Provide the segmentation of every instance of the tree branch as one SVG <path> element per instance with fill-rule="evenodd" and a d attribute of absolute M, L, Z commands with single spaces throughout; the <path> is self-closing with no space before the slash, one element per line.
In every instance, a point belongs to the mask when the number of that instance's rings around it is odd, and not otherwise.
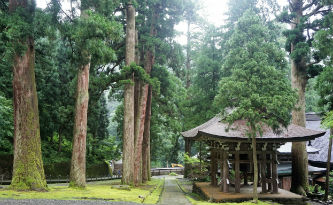
<path fill-rule="evenodd" d="M 311 2 L 313 3 L 310 3 L 304 6 L 302 9 L 304 11 L 311 7 L 317 3 L 318 3 L 318 0 L 314 0 L 314 1 Z"/>
<path fill-rule="evenodd" d="M 305 15 L 305 16 L 309 17 L 314 15 L 318 13 L 319 12 L 321 12 L 319 10 L 324 7 L 322 5 L 318 5 L 313 11 Z"/>
<path fill-rule="evenodd" d="M 306 67 L 312 66 L 312 65 L 320 63 L 320 61 L 316 60 L 316 61 L 306 64 Z"/>

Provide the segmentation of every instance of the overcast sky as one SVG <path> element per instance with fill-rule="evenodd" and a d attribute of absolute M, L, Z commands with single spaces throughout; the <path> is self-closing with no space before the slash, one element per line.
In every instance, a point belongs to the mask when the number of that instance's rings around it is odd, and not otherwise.
<path fill-rule="evenodd" d="M 199 2 L 201 9 L 198 13 L 209 22 L 215 25 L 215 26 L 219 26 L 223 24 L 225 19 L 225 14 L 228 8 L 227 5 L 228 0 L 196 0 L 199 1 Z M 186 32 L 187 27 L 185 22 L 182 22 L 176 26 L 176 30 L 177 30 L 181 32 Z M 37 6 L 37 7 L 41 8 L 45 8 L 49 0 L 36 0 Z M 182 44 L 183 44 L 187 43 L 184 35 L 182 36 L 178 36 L 177 41 Z M 277 1 L 280 5 L 281 6 L 285 6 L 288 4 L 288 0 L 277 0 Z M 63 4 L 64 8 L 69 8 L 69 0 L 65 0 Z M 68 9 L 63 9 L 66 10 Z"/>

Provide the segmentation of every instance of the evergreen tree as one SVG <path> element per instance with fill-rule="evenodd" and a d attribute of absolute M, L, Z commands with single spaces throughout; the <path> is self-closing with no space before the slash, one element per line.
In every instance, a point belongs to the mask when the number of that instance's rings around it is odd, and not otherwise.
<path fill-rule="evenodd" d="M 8 38 L 7 41 L 9 58 L 6 59 L 12 64 L 13 76 L 14 122 L 14 151 L 13 174 L 11 188 L 22 190 L 46 190 L 47 187 L 44 172 L 41 151 L 41 144 L 39 124 L 38 104 L 35 77 L 35 57 L 34 38 L 33 34 L 34 26 L 35 1 L 19 1 L 11 0 L 8 5 L 9 13 L 7 27 L 4 31 Z"/>
<path fill-rule="evenodd" d="M 134 99 L 134 74 L 135 73 L 131 74 L 129 80 L 131 82 L 125 85 L 124 94 L 124 99 L 123 136 L 123 162 L 122 183 L 132 185 L 130 184 L 134 184 L 134 138 L 134 129 L 135 123 L 134 114 L 135 110 Z M 126 45 L 125 64 L 130 67 L 130 64 L 135 62 L 135 8 L 130 0 L 127 5 L 126 16 L 126 20 L 127 24 L 126 29 Z"/>
<path fill-rule="evenodd" d="M 321 1 L 313 0 L 309 1 L 299 0 L 293 0 L 289 2 L 289 13 L 287 7 L 279 17 L 282 22 L 290 23 L 291 29 L 284 32 L 287 38 L 286 49 L 290 54 L 291 68 L 291 82 L 293 88 L 297 89 L 299 99 L 296 107 L 298 108 L 292 111 L 292 123 L 305 127 L 305 89 L 309 78 L 316 76 L 322 69 L 322 65 L 318 64 L 323 58 L 316 52 L 313 52 L 312 45 L 314 34 L 323 28 L 324 18 L 331 11 L 332 1 Z M 294 142 L 292 146 L 292 182 L 291 191 L 304 195 L 308 190 L 308 160 L 305 142 Z"/>
<path fill-rule="evenodd" d="M 326 129 L 330 129 L 329 146 L 328 151 L 326 173 L 325 198 L 326 202 L 328 198 L 329 186 L 329 178 L 331 158 L 332 147 L 333 123 L 333 50 L 331 49 L 333 45 L 332 35 L 333 29 L 333 12 L 332 10 L 325 16 L 323 26 L 325 28 L 317 32 L 314 37 L 314 47 L 323 60 L 324 64 L 324 69 L 320 74 L 317 79 L 316 88 L 320 98 L 318 102 L 320 108 L 322 112 L 326 114 L 325 118 L 322 123 Z"/>
<path fill-rule="evenodd" d="M 246 133 L 252 142 L 254 170 L 254 174 L 253 199 L 257 202 L 258 198 L 257 193 L 258 173 L 256 137 L 261 137 L 264 125 L 270 127 L 276 132 L 282 127 L 287 127 L 290 121 L 290 112 L 296 101 L 296 97 L 283 73 L 277 69 L 270 58 L 276 58 L 276 62 L 280 59 L 282 65 L 284 62 L 279 58 L 282 52 L 274 43 L 270 42 L 270 38 L 268 28 L 264 26 L 263 22 L 253 11 L 249 10 L 240 18 L 236 26 L 235 31 L 231 37 L 229 42 L 231 49 L 227 57 L 226 61 L 223 65 L 223 70 L 228 69 L 231 74 L 229 77 L 223 77 L 220 82 L 219 89 L 219 94 L 216 98 L 216 104 L 224 117 L 224 120 L 230 124 L 238 120 L 245 120 L 248 128 Z M 224 111 L 228 108 L 232 108 L 234 110 L 229 114 Z M 276 55 L 271 56 L 267 53 L 275 53 Z M 233 62 L 232 64 L 227 62 Z"/>

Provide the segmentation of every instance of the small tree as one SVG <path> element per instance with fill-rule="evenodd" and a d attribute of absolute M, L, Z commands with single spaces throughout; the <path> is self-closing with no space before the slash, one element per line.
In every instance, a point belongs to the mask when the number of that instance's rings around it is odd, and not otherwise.
<path fill-rule="evenodd" d="M 280 70 L 274 68 L 279 64 L 283 64 L 283 54 L 276 44 L 270 42 L 269 30 L 264 26 L 262 20 L 254 12 L 249 10 L 240 19 L 229 42 L 231 49 L 226 59 L 226 63 L 223 66 L 223 70 L 230 70 L 230 76 L 222 78 L 219 85 L 220 89 L 215 101 L 224 116 L 224 120 L 230 124 L 230 125 L 237 120 L 246 120 L 248 128 L 246 134 L 252 141 L 254 170 L 253 200 L 257 203 L 258 199 L 257 191 L 258 177 L 258 173 L 256 147 L 256 138 L 262 135 L 264 125 L 272 128 L 274 132 L 278 132 L 281 127 L 287 127 L 290 122 L 291 116 L 291 110 L 294 106 L 296 102 L 296 95 L 287 79 Z M 233 108 L 233 112 L 227 114 L 223 111 L 227 108 Z"/>

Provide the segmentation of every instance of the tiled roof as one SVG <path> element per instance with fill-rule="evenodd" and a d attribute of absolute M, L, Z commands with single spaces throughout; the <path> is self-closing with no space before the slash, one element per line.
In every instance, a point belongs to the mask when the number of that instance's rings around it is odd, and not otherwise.
<path fill-rule="evenodd" d="M 215 117 L 203 124 L 197 127 L 182 133 L 183 136 L 187 138 L 192 138 L 194 139 L 204 135 L 204 136 L 208 136 L 222 139 L 241 140 L 247 140 L 248 138 L 246 135 L 247 128 L 245 120 L 241 120 L 235 121 L 229 128 L 227 123 L 221 122 L 220 117 Z M 318 131 L 307 129 L 303 127 L 291 124 L 287 129 L 283 129 L 279 134 L 273 132 L 273 130 L 267 126 L 263 126 L 263 136 L 256 139 L 259 141 L 276 141 L 280 142 L 297 141 L 304 141 L 311 140 L 317 137 L 321 136 L 326 133 L 322 131 Z"/>
<path fill-rule="evenodd" d="M 320 150 L 318 154 L 309 154 L 308 157 L 309 160 L 315 162 L 321 162 L 325 163 L 327 160 L 328 148 L 329 142 L 330 130 L 326 130 L 326 134 L 311 141 L 311 145 L 316 148 Z M 307 121 L 306 123 L 306 127 L 310 129 L 322 131 L 324 130 L 321 127 L 320 121 Z M 331 159 L 331 163 L 333 163 L 333 158 Z M 332 155 L 333 157 L 333 152 L 332 151 Z"/>

